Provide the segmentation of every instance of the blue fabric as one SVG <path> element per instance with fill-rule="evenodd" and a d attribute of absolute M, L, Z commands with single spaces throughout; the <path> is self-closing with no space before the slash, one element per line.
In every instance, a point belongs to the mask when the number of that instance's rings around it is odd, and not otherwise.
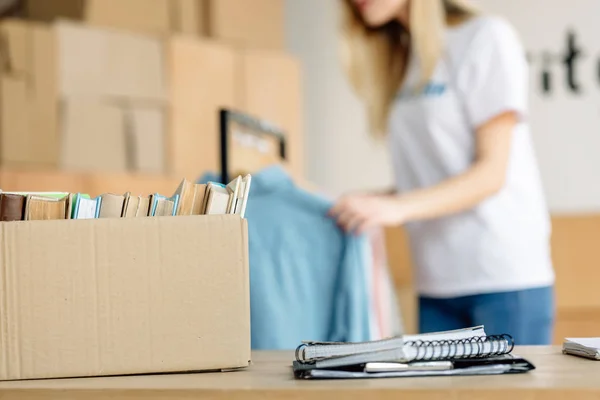
<path fill-rule="evenodd" d="M 419 321 L 421 333 L 458 329 L 470 326 L 484 325 L 487 334 L 510 334 L 514 339 L 516 345 L 550 345 L 552 341 L 552 334 L 554 318 L 554 292 L 553 287 L 544 287 L 524 290 L 476 295 L 445 299 L 421 297 L 419 301 Z"/>
<path fill-rule="evenodd" d="M 332 203 L 296 187 L 285 171 L 278 166 L 273 166 L 252 175 L 252 182 L 246 212 L 249 236 L 252 349 L 294 349 L 304 340 L 327 341 L 360 341 L 369 340 L 369 299 L 365 277 L 365 265 L 369 243 L 366 237 L 346 236 L 327 215 Z M 221 180 L 216 174 L 206 174 L 200 179 L 201 183 Z"/>

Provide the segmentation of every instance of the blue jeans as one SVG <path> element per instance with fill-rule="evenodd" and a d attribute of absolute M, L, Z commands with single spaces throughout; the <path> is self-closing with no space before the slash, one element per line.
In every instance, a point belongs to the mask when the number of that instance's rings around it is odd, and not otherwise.
<path fill-rule="evenodd" d="M 516 345 L 548 345 L 552 343 L 552 338 L 554 318 L 554 294 L 553 287 L 540 288 L 507 292 L 502 292 L 443 299 L 423 297 L 419 297 L 419 327 L 421 333 L 458 329 L 473 326 L 484 325 L 486 334 L 490 335 L 499 334 L 510 334 L 514 339 Z"/>

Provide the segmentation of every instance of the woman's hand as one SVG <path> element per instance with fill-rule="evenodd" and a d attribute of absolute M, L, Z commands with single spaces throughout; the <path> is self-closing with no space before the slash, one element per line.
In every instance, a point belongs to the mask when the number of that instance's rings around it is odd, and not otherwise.
<path fill-rule="evenodd" d="M 477 150 L 475 162 L 464 172 L 430 187 L 420 189 L 400 195 L 352 195 L 342 198 L 332 209 L 330 213 L 344 230 L 360 233 L 375 226 L 393 226 L 415 221 L 428 220 L 462 212 L 472 208 L 484 200 L 498 193 L 503 187 L 505 183 L 512 133 L 517 122 L 517 116 L 511 112 L 506 112 L 492 119 L 477 129 Z"/>
<path fill-rule="evenodd" d="M 405 223 L 405 217 L 399 197 L 392 195 L 350 195 L 344 197 L 330 210 L 329 215 L 336 219 L 341 228 L 348 232 L 352 232 L 358 234 L 362 234 L 367 230 L 379 226 L 396 226 Z"/>

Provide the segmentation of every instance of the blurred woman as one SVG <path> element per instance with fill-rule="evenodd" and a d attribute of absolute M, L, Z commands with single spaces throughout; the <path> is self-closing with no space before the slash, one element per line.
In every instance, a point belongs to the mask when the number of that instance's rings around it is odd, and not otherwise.
<path fill-rule="evenodd" d="M 343 30 L 345 64 L 351 81 L 365 105 L 372 132 L 387 139 L 395 173 L 395 189 L 379 193 L 346 195 L 330 211 L 344 229 L 359 233 L 374 226 L 405 225 L 409 235 L 419 301 L 419 326 L 423 333 L 483 324 L 488 333 L 510 333 L 522 345 L 550 344 L 554 313 L 553 292 L 554 276 L 549 247 L 550 223 L 527 121 L 528 69 L 524 50 L 514 29 L 503 19 L 479 14 L 462 2 L 455 0 L 343 0 L 345 15 Z"/>

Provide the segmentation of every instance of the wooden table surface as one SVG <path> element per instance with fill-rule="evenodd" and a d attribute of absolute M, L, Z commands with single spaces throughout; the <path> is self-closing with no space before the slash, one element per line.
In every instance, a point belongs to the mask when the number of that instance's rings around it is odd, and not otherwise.
<path fill-rule="evenodd" d="M 0 400 L 75 399 L 123 399 L 132 400 L 153 399 L 187 400 L 196 399 L 284 399 L 291 400 L 303 398 L 312 400 L 323 399 L 339 400 L 369 398 L 402 400 L 407 399 L 484 399 L 513 400 L 550 399 L 573 400 L 581 398 L 590 399 L 600 399 L 600 362 L 562 355 L 559 347 L 524 347 L 515 349 L 514 353 L 531 360 L 538 369 L 525 374 L 492 376 L 381 379 L 337 381 L 302 381 L 293 379 L 290 366 L 293 355 L 289 352 L 255 352 L 252 367 L 238 372 L 103 378 L 56 380 L 0 383 Z"/>

